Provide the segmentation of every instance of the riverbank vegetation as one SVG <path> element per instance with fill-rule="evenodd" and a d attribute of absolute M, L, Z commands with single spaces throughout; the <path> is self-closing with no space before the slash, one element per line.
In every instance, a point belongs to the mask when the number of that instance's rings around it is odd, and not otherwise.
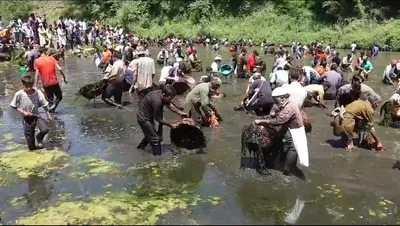
<path fill-rule="evenodd" d="M 400 4 L 395 1 L 381 0 L 302 0 L 295 1 L 289 0 L 271 0 L 267 1 L 257 0 L 164 0 L 134 1 L 106 0 L 102 1 L 94 0 L 70 2 L 63 14 L 67 16 L 98 19 L 104 24 L 117 25 L 129 28 L 141 36 L 158 37 L 164 37 L 169 34 L 193 38 L 199 35 L 209 35 L 220 39 L 227 38 L 231 40 L 243 38 L 247 39 L 252 38 L 257 44 L 265 40 L 271 43 L 289 45 L 294 41 L 299 41 L 303 43 L 310 43 L 317 40 L 326 42 L 339 48 L 348 48 L 354 42 L 361 48 L 368 48 L 375 43 L 381 46 L 387 45 L 394 50 L 400 50 L 400 35 L 397 34 L 396 29 L 400 24 L 400 20 L 396 19 L 400 8 Z"/>

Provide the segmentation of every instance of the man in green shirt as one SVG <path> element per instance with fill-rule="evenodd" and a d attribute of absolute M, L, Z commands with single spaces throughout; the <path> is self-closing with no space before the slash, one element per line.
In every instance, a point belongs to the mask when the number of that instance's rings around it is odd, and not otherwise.
<path fill-rule="evenodd" d="M 368 59 L 368 56 L 363 56 L 362 62 L 360 63 L 359 67 L 360 71 L 360 75 L 361 75 L 366 79 L 367 79 L 369 74 L 374 68 L 372 64 Z"/>
<path fill-rule="evenodd" d="M 207 120 L 211 115 L 212 111 L 217 115 L 216 108 L 210 103 L 210 99 L 213 94 L 218 90 L 222 83 L 220 79 L 214 76 L 210 83 L 201 83 L 195 86 L 189 93 L 186 97 L 185 102 L 185 107 L 190 110 L 189 113 L 190 117 L 200 125 L 207 125 Z"/>

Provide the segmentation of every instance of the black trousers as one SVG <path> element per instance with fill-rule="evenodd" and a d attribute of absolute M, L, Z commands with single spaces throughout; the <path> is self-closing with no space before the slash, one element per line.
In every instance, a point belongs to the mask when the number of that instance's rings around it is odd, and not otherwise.
<path fill-rule="evenodd" d="M 143 134 L 144 132 L 144 137 L 138 147 L 138 148 L 143 149 L 149 144 L 150 144 L 153 150 L 153 155 L 161 155 L 161 144 L 163 137 L 163 125 L 159 123 L 158 130 L 157 132 L 156 130 L 154 121 L 138 121 L 139 125 L 142 130 Z"/>
<path fill-rule="evenodd" d="M 114 101 L 118 104 L 121 104 L 122 99 L 123 89 L 122 83 L 112 83 L 114 84 L 109 84 L 104 91 L 103 96 L 102 94 L 102 99 L 109 99 L 112 97 L 114 97 Z"/>
<path fill-rule="evenodd" d="M 48 125 L 47 121 L 41 118 L 31 117 L 24 117 L 23 119 L 23 123 L 24 135 L 27 141 L 28 149 L 30 150 L 34 150 L 36 149 L 35 138 L 35 130 L 36 126 L 38 127 L 40 132 L 37 134 L 36 138 L 38 142 L 38 143 L 42 143 L 44 137 L 49 131 Z"/>
<path fill-rule="evenodd" d="M 47 86 L 49 87 L 44 87 L 44 90 L 46 94 L 48 100 L 50 104 L 51 110 L 54 111 L 61 101 L 63 97 L 62 91 L 59 84 L 55 84 L 57 85 Z M 55 101 L 54 99 L 55 97 Z"/>

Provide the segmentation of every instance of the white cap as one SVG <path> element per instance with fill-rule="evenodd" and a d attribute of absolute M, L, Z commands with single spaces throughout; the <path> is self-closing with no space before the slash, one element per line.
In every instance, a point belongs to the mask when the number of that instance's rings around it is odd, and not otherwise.
<path fill-rule="evenodd" d="M 217 55 L 214 59 L 214 61 L 221 60 L 222 60 L 221 56 L 219 55 Z"/>
<path fill-rule="evenodd" d="M 288 94 L 288 87 L 279 87 L 275 88 L 272 92 L 272 97 L 277 97 L 282 96 Z"/>

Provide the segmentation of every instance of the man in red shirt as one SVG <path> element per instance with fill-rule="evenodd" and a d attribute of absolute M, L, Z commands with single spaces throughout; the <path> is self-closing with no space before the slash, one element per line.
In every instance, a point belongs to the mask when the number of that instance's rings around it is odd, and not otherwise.
<path fill-rule="evenodd" d="M 59 71 L 63 78 L 64 83 L 67 85 L 68 81 L 62 69 L 55 58 L 51 56 L 47 56 L 46 53 L 47 49 L 44 47 L 40 47 L 38 52 L 42 55 L 34 61 L 34 67 L 36 71 L 34 83 L 34 87 L 38 87 L 37 86 L 39 75 L 39 73 L 41 78 L 43 87 L 51 107 L 50 108 L 49 112 L 54 112 L 57 107 L 62 99 L 62 93 L 57 77 L 56 73 L 56 69 Z M 57 97 L 54 102 L 54 96 Z"/>
<path fill-rule="evenodd" d="M 253 52 L 248 58 L 247 66 L 248 72 L 253 73 L 256 65 L 256 58 L 258 55 L 258 53 L 255 49 Z"/>

